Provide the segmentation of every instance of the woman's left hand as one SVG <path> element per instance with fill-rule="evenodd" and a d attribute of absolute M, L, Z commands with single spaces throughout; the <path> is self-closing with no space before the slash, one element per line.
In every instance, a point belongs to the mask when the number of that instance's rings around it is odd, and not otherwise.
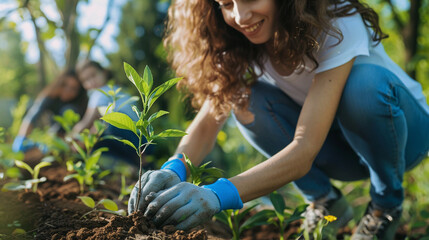
<path fill-rule="evenodd" d="M 210 189 L 197 186 L 187 182 L 182 182 L 168 189 L 159 192 L 149 194 L 146 198 L 150 203 L 145 212 L 145 216 L 153 220 L 154 223 L 159 226 L 168 225 L 176 225 L 176 228 L 185 230 L 196 226 L 212 218 L 214 214 L 220 211 L 220 203 L 216 194 Z"/>

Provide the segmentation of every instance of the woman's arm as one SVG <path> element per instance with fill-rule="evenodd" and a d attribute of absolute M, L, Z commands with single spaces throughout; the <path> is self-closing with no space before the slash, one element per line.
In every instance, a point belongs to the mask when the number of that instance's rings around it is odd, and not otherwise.
<path fill-rule="evenodd" d="M 90 108 L 88 107 L 84 115 L 80 121 L 74 126 L 72 131 L 73 135 L 77 134 L 83 131 L 84 129 L 91 128 L 92 125 L 95 120 L 100 118 L 101 116 L 97 108 Z"/>
<path fill-rule="evenodd" d="M 23 119 L 18 133 L 19 136 L 28 136 L 31 132 L 33 128 L 33 125 L 44 111 L 50 107 L 48 106 L 52 105 L 53 100 L 46 96 L 44 92 L 42 92 L 37 98 L 34 103 L 28 111 L 28 112 Z"/>
<path fill-rule="evenodd" d="M 296 129 L 294 138 L 290 144 L 269 159 L 238 175 L 229 179 L 238 189 L 241 199 L 245 202 L 267 194 L 281 187 L 290 182 L 298 179 L 305 175 L 310 169 L 314 159 L 320 150 L 326 138 L 336 113 L 343 90 L 354 61 L 354 59 L 343 65 L 333 69 L 317 74 L 314 79 L 300 114 Z"/>

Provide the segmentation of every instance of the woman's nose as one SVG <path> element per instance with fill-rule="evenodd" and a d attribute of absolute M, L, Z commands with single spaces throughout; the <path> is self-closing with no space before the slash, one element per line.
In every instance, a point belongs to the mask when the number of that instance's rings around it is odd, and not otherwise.
<path fill-rule="evenodd" d="M 233 12 L 236 24 L 240 26 L 250 24 L 249 19 L 251 18 L 252 12 L 251 14 L 251 9 L 244 3 L 241 1 L 237 1 L 236 4 L 234 4 Z"/>

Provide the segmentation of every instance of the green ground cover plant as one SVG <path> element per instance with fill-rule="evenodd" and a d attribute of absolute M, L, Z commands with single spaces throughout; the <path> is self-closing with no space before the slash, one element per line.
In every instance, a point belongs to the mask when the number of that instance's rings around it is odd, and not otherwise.
<path fill-rule="evenodd" d="M 231 230 L 233 235 L 232 240 L 239 240 L 241 235 L 244 230 L 249 229 L 256 226 L 265 225 L 267 222 L 267 217 L 260 214 L 258 216 L 254 215 L 242 223 L 243 220 L 249 216 L 250 211 L 260 204 L 257 203 L 241 211 L 239 210 L 233 210 L 231 209 L 222 211 L 215 216 L 216 219 L 220 221 L 229 226 L 230 230 Z"/>
<path fill-rule="evenodd" d="M 85 129 L 82 133 L 79 134 L 80 138 L 79 141 L 83 143 L 82 147 L 77 140 L 71 139 L 71 141 L 74 147 L 79 154 L 82 160 L 75 162 L 72 160 L 67 161 L 67 170 L 76 172 L 65 177 L 63 181 L 68 181 L 69 179 L 74 178 L 79 182 L 81 194 L 84 190 L 84 185 L 90 186 L 90 189 L 94 189 L 97 182 L 102 178 L 111 172 L 108 170 L 102 170 L 99 165 L 99 161 L 102 153 L 108 151 L 108 147 L 104 147 L 93 150 L 96 143 L 100 141 L 106 137 L 101 137 L 106 127 L 104 124 L 99 121 L 94 122 L 95 133 L 91 133 L 89 129 Z"/>
<path fill-rule="evenodd" d="M 92 209 L 90 211 L 84 214 L 83 214 L 81 218 L 83 218 L 88 215 L 92 213 L 97 211 L 104 212 L 117 215 L 126 216 L 126 211 L 118 208 L 117 204 L 113 201 L 109 199 L 102 199 L 96 203 L 95 202 L 92 197 L 84 196 L 78 196 L 79 199 L 87 206 Z M 99 208 L 100 205 L 103 205 L 104 209 Z"/>
<path fill-rule="evenodd" d="M 200 166 L 195 166 L 186 155 L 184 155 L 185 159 L 185 161 L 190 171 L 190 180 L 194 185 L 198 186 L 202 184 L 203 183 L 211 183 L 218 179 L 222 177 L 223 173 L 224 172 L 220 169 L 215 167 L 206 168 L 211 163 L 210 161 L 205 163 Z"/>
<path fill-rule="evenodd" d="M 45 162 L 43 161 L 39 163 L 33 168 L 32 168 L 27 164 L 24 162 L 20 160 L 15 160 L 15 163 L 17 167 L 27 170 L 31 175 L 33 179 L 23 181 L 6 183 L 3 187 L 3 189 L 8 190 L 18 190 L 32 188 L 33 193 L 37 191 L 38 182 L 39 183 L 46 181 L 46 177 L 39 178 L 40 169 L 47 166 L 49 166 L 52 164 L 49 162 Z"/>

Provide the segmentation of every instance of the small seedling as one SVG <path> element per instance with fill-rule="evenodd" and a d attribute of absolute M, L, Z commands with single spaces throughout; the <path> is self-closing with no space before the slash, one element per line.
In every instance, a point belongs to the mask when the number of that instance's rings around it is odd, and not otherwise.
<path fill-rule="evenodd" d="M 280 239 L 283 240 L 284 238 L 284 231 L 287 226 L 292 222 L 303 218 L 302 213 L 306 210 L 307 204 L 302 205 L 298 206 L 295 210 L 291 211 L 293 209 L 287 208 L 284 199 L 282 195 L 275 191 L 270 194 L 270 199 L 274 207 L 274 210 L 267 210 L 274 212 L 275 216 L 270 216 L 267 221 L 275 225 L 279 228 L 280 235 Z M 274 215 L 271 212 L 270 215 Z"/>
<path fill-rule="evenodd" d="M 248 218 L 245 222 L 241 223 L 244 218 L 248 215 L 250 211 L 256 207 L 259 204 L 257 203 L 242 211 L 238 210 L 233 210 L 231 209 L 225 210 L 215 215 L 216 219 L 228 225 L 233 233 L 233 240 L 239 240 L 241 235 L 243 231 L 254 227 L 266 224 L 268 217 L 266 214 L 258 214 L 258 213 Z"/>
<path fill-rule="evenodd" d="M 101 136 L 106 128 L 104 124 L 99 121 L 95 121 L 94 125 L 96 132 L 94 133 L 90 133 L 89 129 L 85 129 L 81 134 L 80 132 L 80 137 L 84 145 L 83 149 L 75 140 L 71 140 L 74 147 L 76 149 L 83 161 L 78 161 L 77 163 L 73 163 L 71 160 L 67 162 L 67 169 L 70 171 L 76 171 L 76 173 L 69 175 L 64 178 L 64 181 L 68 181 L 69 179 L 74 178 L 79 182 L 80 188 L 81 193 L 83 193 L 85 184 L 91 187 L 95 186 L 94 176 L 98 173 L 98 180 L 110 173 L 110 171 L 106 170 L 102 172 L 98 164 L 100 158 L 102 153 L 108 151 L 108 148 L 104 147 L 103 148 L 99 148 L 93 151 L 93 149 L 96 143 L 105 138 Z"/>
<path fill-rule="evenodd" d="M 125 196 L 130 195 L 134 186 L 135 185 L 132 185 L 126 186 L 126 180 L 124 175 L 121 175 L 121 187 L 120 194 L 118 198 L 119 201 L 122 201 Z"/>
<path fill-rule="evenodd" d="M 126 95 L 121 93 L 122 88 L 119 88 L 115 89 L 113 82 L 108 84 L 108 86 L 110 89 L 106 92 L 101 89 L 97 89 L 98 91 L 102 93 L 106 96 L 111 99 L 111 104 L 108 106 L 99 107 L 98 109 L 101 115 L 103 116 L 108 113 L 115 111 L 113 110 L 118 111 L 125 106 L 136 102 L 140 99 L 136 96 L 134 96 L 130 97 L 120 105 L 116 107 L 116 104 L 118 100 L 125 97 Z"/>
<path fill-rule="evenodd" d="M 64 130 L 66 134 L 70 134 L 75 124 L 79 122 L 80 120 L 80 115 L 74 112 L 73 110 L 69 109 L 65 111 L 62 116 L 60 116 L 58 115 L 53 117 L 54 120 L 59 123 Z"/>
<path fill-rule="evenodd" d="M 105 212 L 117 215 L 124 216 L 126 215 L 126 211 L 122 209 L 119 210 L 117 204 L 113 201 L 109 199 L 103 199 L 99 201 L 96 204 L 95 202 L 91 197 L 85 196 L 78 196 L 78 197 L 84 204 L 92 209 L 92 210 L 84 214 L 81 218 L 83 218 L 89 214 L 98 211 Z M 100 209 L 97 207 L 101 205 L 103 205 L 105 209 Z"/>
<path fill-rule="evenodd" d="M 149 112 L 152 106 L 159 97 L 178 82 L 182 78 L 176 78 L 169 80 L 152 90 L 153 82 L 153 77 L 149 67 L 146 66 L 142 77 L 137 73 L 133 67 L 126 63 L 124 63 L 124 68 L 127 78 L 132 82 L 139 92 L 142 105 L 142 111 L 139 111 L 137 107 L 133 105 L 133 109 L 139 119 L 136 123 L 128 115 L 118 112 L 108 112 L 109 108 L 101 119 L 118 128 L 129 130 L 137 136 L 139 140 L 138 146 L 136 146 L 131 142 L 125 139 L 114 138 L 117 140 L 132 147 L 136 152 L 140 159 L 139 180 L 142 177 L 143 155 L 147 147 L 159 138 L 174 137 L 181 137 L 187 134 L 183 131 L 172 129 L 168 129 L 156 134 L 152 125 L 155 120 L 164 115 L 168 114 L 168 112 L 161 110 L 152 114 L 149 117 Z M 138 209 L 137 205 L 140 201 L 142 188 L 141 181 L 139 182 L 136 205 L 134 209 Z"/>
<path fill-rule="evenodd" d="M 20 173 L 19 169 L 15 166 L 15 160 L 20 160 L 24 159 L 24 154 L 21 152 L 13 152 L 11 144 L 7 143 L 0 143 L 0 179 L 7 178 L 15 179 L 19 177 Z M 2 127 L 3 131 L 7 131 L 3 128 Z M 0 135 L 2 134 L 0 129 Z"/>
<path fill-rule="evenodd" d="M 23 181 L 19 182 L 12 182 L 8 183 L 3 186 L 3 189 L 8 190 L 16 190 L 27 189 L 32 187 L 32 191 L 35 192 L 37 191 L 37 187 L 38 183 L 46 181 L 46 177 L 38 178 L 38 176 L 41 168 L 48 166 L 52 165 L 51 164 L 50 162 L 41 162 L 34 167 L 34 169 L 32 169 L 29 165 L 24 162 L 19 160 L 15 160 L 15 162 L 16 166 L 20 168 L 25 169 L 32 175 L 32 179 L 30 180 Z"/>
<path fill-rule="evenodd" d="M 205 167 L 212 162 L 210 162 L 210 161 L 200 166 L 195 166 L 189 159 L 186 155 L 184 155 L 186 163 L 190 171 L 191 182 L 195 185 L 198 186 L 202 183 L 212 180 L 216 180 L 221 177 L 222 177 L 223 172 L 221 169 L 213 167 L 207 168 Z"/>
<path fill-rule="evenodd" d="M 324 216 L 324 218 L 318 221 L 316 227 L 312 233 L 312 235 L 310 238 L 310 233 L 304 229 L 303 236 L 305 240 L 322 240 L 323 234 L 322 230 L 325 227 L 330 223 L 337 220 L 337 217 L 336 217 L 332 215 L 326 215 L 328 216 Z"/>

